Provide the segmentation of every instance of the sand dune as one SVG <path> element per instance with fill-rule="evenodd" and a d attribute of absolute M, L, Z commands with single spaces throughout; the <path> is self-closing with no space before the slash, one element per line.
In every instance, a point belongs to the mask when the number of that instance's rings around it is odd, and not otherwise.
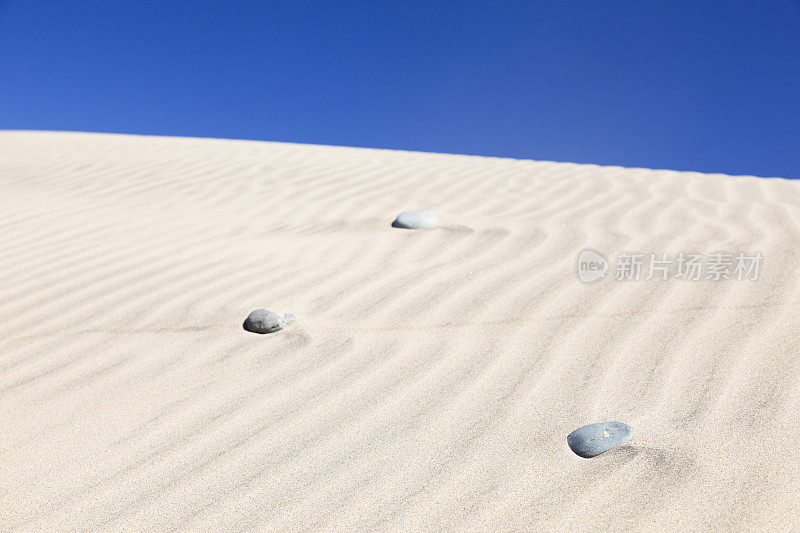
<path fill-rule="evenodd" d="M 81 528 L 171 530 L 399 529 L 438 530 L 800 528 L 800 183 L 785 180 L 489 158 L 258 142 L 42 132 L 0 132 L 0 530 L 61 530 Z M 764 257 L 758 281 L 615 281 L 584 284 L 576 274 L 577 255 L 588 247 L 610 258 L 622 252 L 760 252 Z M 593 459 L 580 459 L 568 449 L 565 436 L 580 425 L 607 420 L 622 420 L 637 428 L 633 443 Z M 256 307 L 297 315 L 297 323 L 273 335 L 255 335 L 241 329 L 245 316 Z M 439 215 L 437 228 L 417 231 L 389 227 L 397 212 L 421 207 Z"/>

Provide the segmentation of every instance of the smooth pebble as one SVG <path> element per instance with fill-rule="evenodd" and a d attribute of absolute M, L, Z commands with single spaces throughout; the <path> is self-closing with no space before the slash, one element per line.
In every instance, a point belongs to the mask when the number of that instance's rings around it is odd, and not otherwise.
<path fill-rule="evenodd" d="M 250 313 L 243 324 L 243 328 L 248 331 L 261 334 L 265 334 L 279 331 L 295 321 L 295 316 L 292 314 L 286 314 L 282 316 L 264 309 L 256 309 Z"/>
<path fill-rule="evenodd" d="M 392 226 L 397 228 L 414 229 L 429 228 L 434 226 L 438 221 L 438 217 L 423 210 L 417 211 L 405 211 L 399 214 L 392 224 Z"/>
<path fill-rule="evenodd" d="M 591 458 L 628 443 L 633 437 L 635 432 L 634 428 L 624 423 L 616 421 L 609 421 L 582 426 L 571 433 L 567 437 L 567 442 L 571 450 L 580 457 Z"/>

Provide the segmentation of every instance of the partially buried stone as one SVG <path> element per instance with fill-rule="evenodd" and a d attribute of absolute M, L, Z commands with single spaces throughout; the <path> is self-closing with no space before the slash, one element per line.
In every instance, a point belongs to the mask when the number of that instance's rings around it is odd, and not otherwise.
<path fill-rule="evenodd" d="M 256 309 L 250 313 L 243 324 L 243 328 L 248 331 L 261 334 L 265 334 L 279 331 L 295 321 L 294 315 L 290 314 L 286 314 L 282 316 L 264 309 Z"/>
<path fill-rule="evenodd" d="M 397 228 L 414 229 L 429 228 L 434 226 L 438 221 L 438 217 L 423 210 L 418 211 L 405 211 L 399 214 L 392 224 L 392 226 Z"/>
<path fill-rule="evenodd" d="M 616 421 L 609 421 L 582 426 L 571 433 L 567 437 L 567 442 L 571 450 L 580 457 L 591 458 L 628 443 L 634 436 L 634 428 L 624 423 Z"/>

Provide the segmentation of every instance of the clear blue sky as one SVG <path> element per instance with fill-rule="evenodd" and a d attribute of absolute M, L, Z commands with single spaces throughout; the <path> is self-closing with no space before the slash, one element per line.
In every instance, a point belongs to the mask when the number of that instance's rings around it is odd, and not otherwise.
<path fill-rule="evenodd" d="M 0 0 L 0 128 L 93 131 L 255 139 L 432 151 L 800 178 L 800 0 L 720 1 L 554 1 L 550 2 L 324 1 L 28 0 Z"/>

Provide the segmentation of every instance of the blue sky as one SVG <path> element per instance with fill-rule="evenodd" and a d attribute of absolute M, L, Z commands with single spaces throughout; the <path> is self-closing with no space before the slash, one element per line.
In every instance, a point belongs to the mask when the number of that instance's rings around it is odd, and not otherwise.
<path fill-rule="evenodd" d="M 800 1 L 651 1 L 455 2 L 420 1 L 310 2 L 226 1 L 0 0 L 0 128 L 93 131 L 255 139 L 445 152 L 800 178 Z"/>

